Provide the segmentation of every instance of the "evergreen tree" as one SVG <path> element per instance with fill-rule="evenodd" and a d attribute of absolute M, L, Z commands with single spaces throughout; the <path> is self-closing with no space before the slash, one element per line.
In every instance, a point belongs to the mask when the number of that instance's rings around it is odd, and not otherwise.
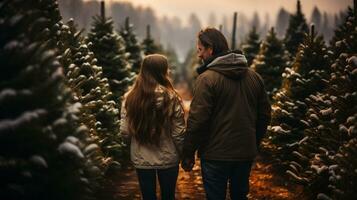
<path fill-rule="evenodd" d="M 63 69 L 58 61 L 56 51 L 52 47 L 53 40 L 49 40 L 50 33 L 60 20 L 56 1 L 52 0 L 37 1 L 33 0 L 18 0 L 0 2 L 0 60 L 2 64 L 2 71 L 0 78 L 0 199 L 55 199 L 91 199 L 95 198 L 97 190 L 101 183 L 102 173 L 97 162 L 98 154 L 98 145 L 90 144 L 91 140 L 88 136 L 88 129 L 84 126 L 78 126 L 77 120 L 80 104 L 70 104 L 71 93 L 64 83 Z"/>
<path fill-rule="evenodd" d="M 178 57 L 175 50 L 170 46 L 168 46 L 164 53 L 165 56 L 167 56 L 168 62 L 169 63 L 170 75 L 174 82 L 175 83 L 181 79 L 182 76 L 183 78 L 182 70 L 182 66 L 178 59 Z"/>
<path fill-rule="evenodd" d="M 347 54 L 351 55 L 345 60 L 347 64 L 343 64 L 339 66 L 332 66 L 332 69 L 335 69 L 341 72 L 340 80 L 336 80 L 337 85 L 342 91 L 341 96 L 335 104 L 338 110 L 333 113 L 336 113 L 336 124 L 340 124 L 338 130 L 344 137 L 343 143 L 340 139 L 339 142 L 341 144 L 335 156 L 328 157 L 330 161 L 336 164 L 328 167 L 333 170 L 329 171 L 329 183 L 333 186 L 328 188 L 332 190 L 332 197 L 338 199 L 353 199 L 356 189 L 357 181 L 356 171 L 357 161 L 355 157 L 353 156 L 357 146 L 357 100 L 357 61 L 356 52 L 357 41 L 352 38 L 357 38 L 357 2 L 354 0 L 354 6 L 353 17 L 350 7 L 344 25 L 339 28 L 335 33 L 334 41 L 338 44 L 337 38 L 338 38 L 337 34 L 342 30 L 346 30 L 348 34 L 342 39 L 342 44 L 339 48 L 336 44 L 335 55 L 341 52 L 340 57 Z M 334 166 L 339 166 L 338 168 L 334 168 Z M 344 49 L 340 48 L 344 45 Z"/>
<path fill-rule="evenodd" d="M 125 24 L 122 28 L 121 26 L 120 34 L 123 39 L 124 39 L 125 45 L 125 51 L 130 54 L 128 58 L 131 65 L 131 69 L 136 73 L 138 73 L 139 72 L 142 60 L 143 54 L 142 52 L 136 36 L 133 30 L 133 25 L 129 23 L 129 18 L 128 16 L 125 20 Z"/>
<path fill-rule="evenodd" d="M 357 20 L 355 20 L 353 11 L 350 7 L 345 18 L 345 22 L 340 25 L 335 31 L 335 35 L 333 37 L 331 41 L 331 50 L 336 53 L 334 54 L 336 59 L 339 57 L 341 53 L 356 53 L 357 51 L 356 39 L 352 33 L 354 32 L 357 25 Z"/>
<path fill-rule="evenodd" d="M 260 35 L 268 35 L 266 34 L 270 31 L 270 27 L 272 27 L 271 23 L 270 16 L 267 12 L 264 17 L 264 22 L 260 29 Z M 277 37 L 279 37 L 278 35 L 277 33 Z"/>
<path fill-rule="evenodd" d="M 342 48 L 332 49 L 332 55 L 334 56 L 339 53 L 338 57 L 330 67 L 331 71 L 330 77 L 327 82 L 329 86 L 326 90 L 309 96 L 306 100 L 308 108 L 306 115 L 306 119 L 301 121 L 306 126 L 305 133 L 305 137 L 298 142 L 298 149 L 292 153 L 295 155 L 295 162 L 291 162 L 289 174 L 297 181 L 307 184 L 306 188 L 313 194 L 312 198 L 325 199 L 354 199 L 354 195 L 356 188 L 356 175 L 354 169 L 356 169 L 357 163 L 356 159 L 349 154 L 356 150 L 356 143 L 357 133 L 356 129 L 357 97 L 357 80 L 356 76 L 357 66 L 357 58 L 354 49 L 356 46 L 356 41 L 351 41 L 351 44 L 339 46 Z M 352 28 L 348 28 L 356 18 L 350 14 L 350 17 L 346 18 L 343 29 L 349 31 L 339 37 L 341 39 L 335 43 L 346 41 L 357 36 L 356 25 Z M 336 31 L 335 39 L 340 32 Z"/>
<path fill-rule="evenodd" d="M 310 22 L 313 23 L 318 31 L 321 31 L 322 20 L 322 16 L 320 10 L 315 6 L 312 12 Z"/>
<path fill-rule="evenodd" d="M 356 170 L 357 162 L 355 156 L 356 149 L 357 145 L 356 131 L 357 121 L 357 114 L 351 116 L 347 119 L 344 127 L 348 128 L 348 132 L 352 137 L 344 144 L 339 149 L 336 155 L 334 160 L 336 164 L 335 166 L 339 166 L 339 168 L 329 167 L 333 169 L 329 174 L 330 175 L 329 179 L 332 186 L 332 196 L 337 199 L 353 199 L 356 191 L 357 177 L 355 172 Z M 356 69 L 356 66 L 353 67 Z M 356 62 L 357 60 L 353 61 Z M 356 59 L 356 57 L 353 58 Z"/>
<path fill-rule="evenodd" d="M 290 14 L 283 8 L 280 8 L 276 21 L 276 29 L 278 37 L 280 38 L 284 36 L 288 27 L 289 23 Z"/>
<path fill-rule="evenodd" d="M 300 0 L 298 0 L 297 3 L 297 11 L 294 15 L 290 15 L 289 24 L 285 37 L 284 41 L 286 48 L 290 54 L 291 57 L 295 56 L 297 52 L 299 45 L 303 42 L 305 34 L 306 33 L 308 32 L 308 28 L 304 14 L 302 13 Z"/>
<path fill-rule="evenodd" d="M 256 28 L 254 25 L 252 29 L 249 33 L 248 37 L 246 41 L 242 46 L 243 51 L 248 61 L 248 65 L 249 67 L 252 63 L 256 55 L 258 54 L 260 46 L 261 41 L 260 40 L 259 35 L 256 30 Z"/>
<path fill-rule="evenodd" d="M 119 160 L 122 156 L 122 148 L 120 138 L 118 134 L 119 126 L 119 121 L 118 117 L 119 113 L 115 102 L 111 100 L 112 93 L 109 87 L 108 79 L 103 77 L 102 67 L 96 65 L 97 61 L 93 52 L 90 52 L 81 35 L 81 31 L 77 31 L 72 18 L 67 24 L 61 26 L 62 34 L 60 38 L 60 45 L 58 45 L 62 54 L 60 61 L 65 68 L 66 80 L 67 84 L 72 90 L 75 97 L 75 101 L 81 103 L 83 108 L 80 118 L 80 121 L 88 127 L 91 131 L 91 135 L 97 142 L 100 146 L 104 154 L 108 157 L 105 161 L 111 161 L 103 164 L 113 166 L 113 164 L 119 165 L 118 161 L 112 161 L 113 160 Z"/>
<path fill-rule="evenodd" d="M 261 27 L 260 20 L 259 16 L 257 12 L 254 12 L 253 17 L 251 22 L 251 26 L 258 30 L 260 30 Z"/>
<path fill-rule="evenodd" d="M 304 118 L 308 108 L 305 100 L 309 95 L 314 94 L 318 91 L 322 91 L 326 86 L 326 80 L 328 80 L 329 68 L 330 61 L 327 48 L 324 43 L 324 40 L 322 36 L 317 36 L 314 32 L 313 26 L 311 33 L 307 35 L 300 47 L 294 63 L 291 68 L 286 68 L 282 76 L 283 80 L 282 88 L 279 91 L 274 97 L 275 103 L 273 106 L 274 108 L 272 115 L 271 126 L 268 131 L 268 137 L 269 139 L 267 147 L 273 151 L 272 155 L 280 161 L 280 165 L 288 166 L 293 158 L 292 152 L 297 149 L 298 143 L 304 136 L 305 124 L 300 120 Z"/>
<path fill-rule="evenodd" d="M 127 56 L 125 52 L 125 47 L 123 39 L 114 31 L 113 22 L 112 18 L 106 18 L 104 12 L 104 2 L 102 2 L 102 12 L 100 16 L 98 15 L 93 17 L 93 21 L 91 29 L 88 35 L 87 41 L 89 49 L 93 52 L 98 60 L 97 64 L 102 67 L 103 71 L 104 77 L 108 78 L 110 88 L 113 93 L 113 98 L 116 103 L 117 101 L 118 109 L 121 104 L 121 99 L 122 95 L 126 92 L 128 86 L 132 83 L 133 79 L 133 75 L 129 71 L 130 67 L 127 61 Z"/>
<path fill-rule="evenodd" d="M 323 13 L 323 18 L 321 28 L 321 33 L 325 34 L 324 35 L 325 41 L 329 41 L 331 40 L 333 35 L 333 31 L 331 27 L 330 26 L 329 20 L 328 16 L 326 12 Z"/>
<path fill-rule="evenodd" d="M 145 55 L 153 54 L 157 53 L 161 53 L 162 51 L 162 47 L 156 44 L 155 42 L 151 36 L 150 25 L 147 25 L 147 32 L 146 37 L 143 41 L 142 44 L 142 48 L 143 50 Z"/>
<path fill-rule="evenodd" d="M 200 62 L 198 58 L 197 53 L 197 52 L 194 48 L 190 49 L 186 56 L 183 66 L 185 66 L 185 76 L 188 83 L 188 85 L 192 93 L 193 89 L 194 80 L 197 76 L 197 74 L 196 70 L 198 66 L 199 68 Z"/>
<path fill-rule="evenodd" d="M 357 57 L 346 54 L 342 54 L 332 66 L 335 71 L 331 73 L 331 77 L 329 80 L 330 87 L 324 92 L 311 95 L 307 99 L 307 103 L 309 107 L 306 120 L 302 121 L 306 124 L 305 137 L 299 143 L 299 148 L 292 153 L 296 156 L 294 164 L 296 169 L 289 172 L 294 179 L 308 184 L 307 190 L 315 196 L 326 196 L 332 199 L 354 199 L 349 195 L 355 192 L 356 181 L 354 172 L 349 170 L 356 167 L 356 160 L 347 154 L 356 148 L 350 144 L 355 143 L 357 136 L 355 128 L 357 124 L 356 121 L 357 105 L 356 99 L 357 81 L 355 72 L 357 68 Z"/>
<path fill-rule="evenodd" d="M 272 27 L 264 41 L 263 41 L 258 54 L 254 60 L 252 66 L 253 69 L 262 76 L 263 80 L 264 80 L 266 89 L 271 99 L 273 93 L 275 93 L 281 85 L 281 76 L 284 70 L 287 65 L 287 60 L 285 54 L 283 42 L 276 37 L 276 33 Z"/>

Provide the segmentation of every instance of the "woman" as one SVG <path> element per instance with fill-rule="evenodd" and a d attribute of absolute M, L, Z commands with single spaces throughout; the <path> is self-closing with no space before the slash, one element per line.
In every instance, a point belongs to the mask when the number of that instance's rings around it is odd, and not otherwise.
<path fill-rule="evenodd" d="M 161 192 L 161 199 L 170 200 L 175 198 L 175 190 L 180 156 L 183 143 L 185 130 L 184 113 L 180 99 L 168 77 L 168 62 L 165 56 L 154 54 L 145 57 L 133 88 L 125 95 L 121 111 L 121 131 L 123 135 L 130 136 L 131 140 L 130 151 L 132 161 L 137 173 L 143 199 L 148 200 L 156 199 L 156 176 L 158 176 Z"/>

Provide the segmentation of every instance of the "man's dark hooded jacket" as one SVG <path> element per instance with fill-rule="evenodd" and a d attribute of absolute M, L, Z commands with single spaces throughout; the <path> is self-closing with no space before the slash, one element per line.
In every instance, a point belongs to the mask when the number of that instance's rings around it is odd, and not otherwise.
<path fill-rule="evenodd" d="M 199 154 L 201 158 L 209 160 L 234 161 L 240 161 L 253 160 L 257 154 L 257 146 L 265 133 L 270 120 L 271 109 L 262 79 L 258 74 L 248 67 L 246 58 L 238 51 L 233 51 L 215 57 L 206 63 L 198 69 L 199 76 L 197 78 L 187 124 L 187 129 L 183 153 L 183 157 L 193 158 L 195 150 L 199 149 Z"/>

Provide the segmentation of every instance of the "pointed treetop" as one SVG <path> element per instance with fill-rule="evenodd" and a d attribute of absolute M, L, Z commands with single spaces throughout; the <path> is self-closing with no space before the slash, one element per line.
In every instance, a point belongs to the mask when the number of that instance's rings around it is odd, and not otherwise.
<path fill-rule="evenodd" d="M 232 40 L 231 47 L 232 45 L 231 49 L 233 50 L 235 49 L 236 37 L 235 39 L 236 34 L 237 18 L 237 12 L 234 12 L 233 25 L 232 36 Z"/>
<path fill-rule="evenodd" d="M 276 39 L 277 37 L 275 30 L 274 26 L 273 28 L 272 26 L 269 32 L 268 37 L 270 36 L 272 38 Z"/>
<path fill-rule="evenodd" d="M 311 31 L 310 32 L 311 42 L 313 42 L 315 35 L 315 27 L 314 23 L 311 23 Z"/>
<path fill-rule="evenodd" d="M 256 26 L 253 26 L 252 31 L 255 32 L 256 32 Z"/>
<path fill-rule="evenodd" d="M 102 18 L 105 19 L 105 5 L 104 1 L 101 1 L 100 3 L 100 7 L 101 11 L 100 9 L 101 14 L 100 12 Z"/>
<path fill-rule="evenodd" d="M 315 5 L 313 9 L 313 14 L 315 12 L 319 12 L 319 10 L 317 6 Z"/>
<path fill-rule="evenodd" d="M 146 33 L 147 37 L 146 35 L 147 39 L 149 39 L 151 38 L 150 29 L 150 25 L 147 25 L 147 35 Z"/>
<path fill-rule="evenodd" d="M 302 13 L 301 10 L 301 4 L 300 0 L 298 0 L 297 3 L 297 13 Z"/>
<path fill-rule="evenodd" d="M 314 28 L 315 30 L 315 24 L 313 23 L 311 23 L 310 28 L 311 26 L 311 31 L 310 32 L 311 36 L 314 36 L 315 32 Z"/>
<path fill-rule="evenodd" d="M 125 28 L 127 31 L 130 27 L 129 17 L 126 17 L 125 20 Z"/>
<path fill-rule="evenodd" d="M 353 3 L 353 14 L 355 18 L 356 21 L 357 16 L 356 18 L 357 12 L 357 0 L 354 0 Z"/>

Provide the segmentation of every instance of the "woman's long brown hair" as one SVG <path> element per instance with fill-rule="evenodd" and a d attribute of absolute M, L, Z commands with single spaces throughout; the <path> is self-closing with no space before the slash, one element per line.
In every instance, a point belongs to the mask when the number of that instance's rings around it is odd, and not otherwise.
<path fill-rule="evenodd" d="M 157 54 L 153 54 L 145 57 L 142 63 L 141 68 L 134 85 L 126 97 L 125 107 L 127 111 L 128 127 L 129 133 L 134 136 L 137 141 L 141 144 L 153 144 L 158 146 L 160 143 L 160 137 L 164 129 L 170 129 L 170 121 L 172 121 L 170 114 L 172 111 L 172 106 L 170 106 L 170 93 L 172 94 L 176 93 L 168 76 L 168 62 L 165 56 Z M 158 85 L 163 86 L 164 90 L 162 94 L 162 105 L 156 106 L 158 95 L 155 91 Z"/>

